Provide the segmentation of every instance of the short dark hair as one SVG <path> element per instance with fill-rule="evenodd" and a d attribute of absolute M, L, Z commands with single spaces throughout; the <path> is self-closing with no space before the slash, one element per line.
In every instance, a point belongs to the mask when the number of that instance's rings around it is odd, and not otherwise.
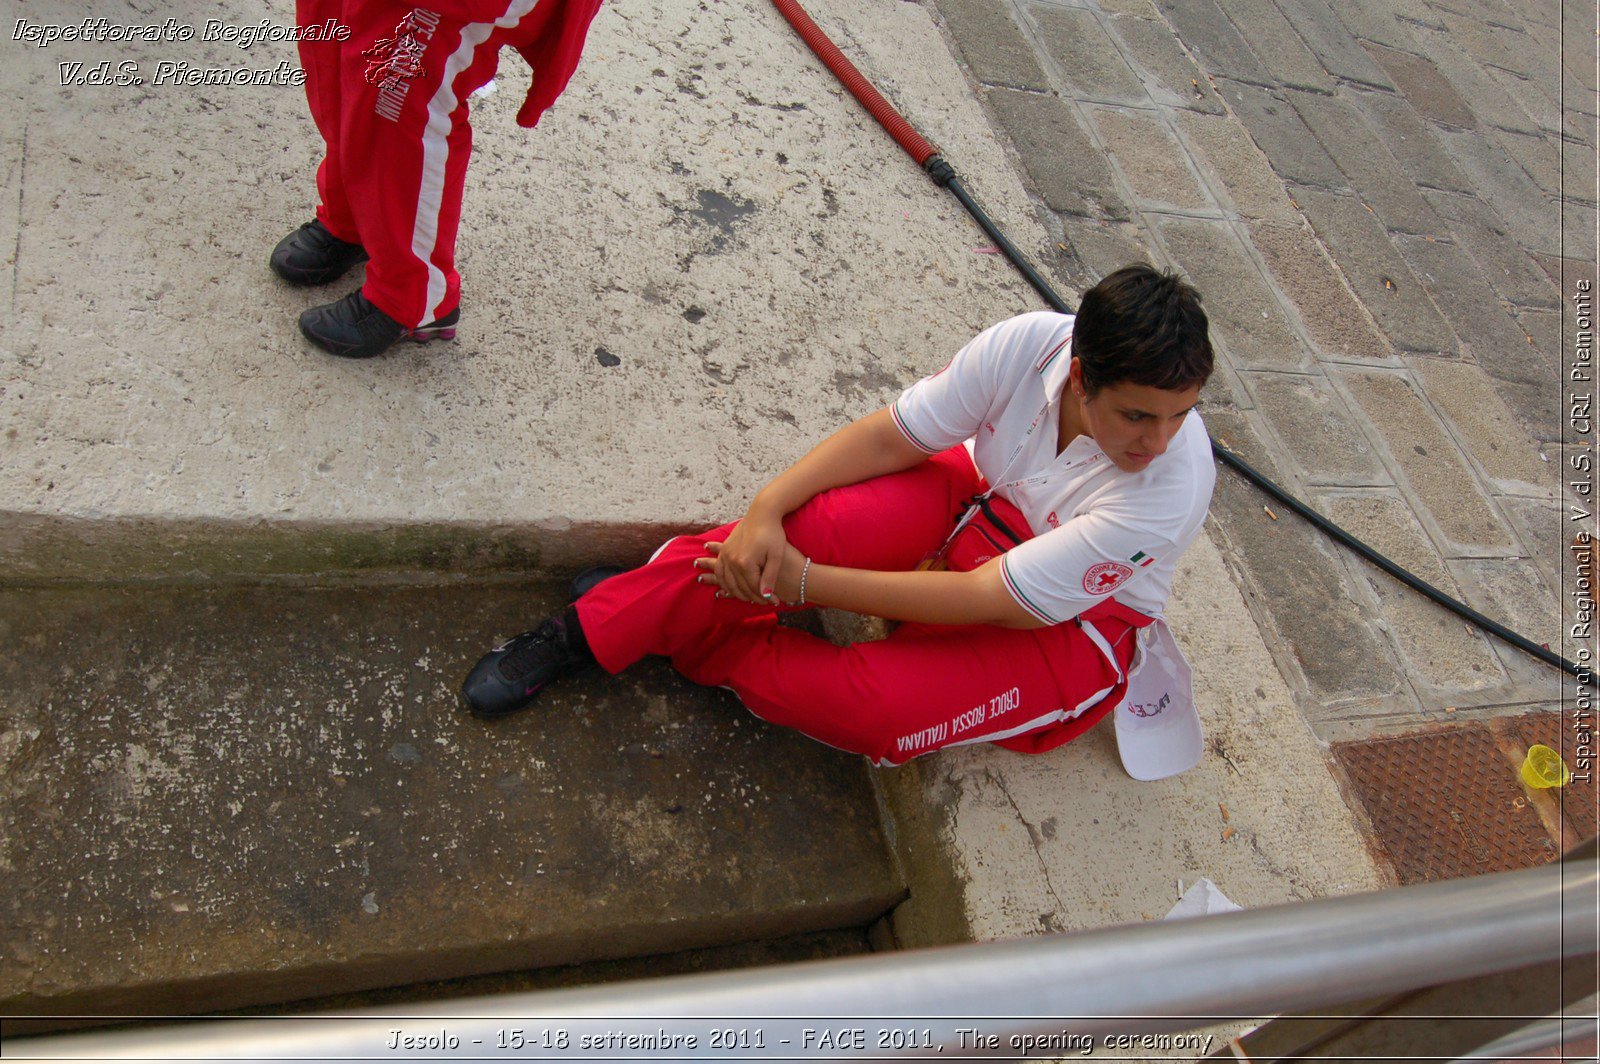
<path fill-rule="evenodd" d="M 1073 354 L 1080 363 L 1085 391 L 1092 395 L 1104 387 L 1125 381 L 1179 392 L 1205 383 L 1213 371 L 1213 353 L 1208 334 L 1208 322 L 1197 290 L 1174 274 L 1166 274 L 1145 263 L 1126 266 L 1102 279 L 1084 295 L 1073 329 Z"/>

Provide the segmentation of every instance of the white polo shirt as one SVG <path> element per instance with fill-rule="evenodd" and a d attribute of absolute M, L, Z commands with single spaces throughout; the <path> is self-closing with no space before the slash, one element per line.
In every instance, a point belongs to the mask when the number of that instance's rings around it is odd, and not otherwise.
<path fill-rule="evenodd" d="M 1201 530 L 1216 476 L 1208 434 L 1198 413 L 1189 413 L 1167 450 L 1138 473 L 1119 470 L 1088 435 L 1076 438 L 1057 456 L 1060 399 L 1068 377 L 1073 316 L 1034 311 L 1000 323 L 971 340 L 944 369 L 908 387 L 890 408 L 893 418 L 912 444 L 932 454 L 969 440 L 978 469 L 996 492 L 1023 512 L 1035 537 L 1004 554 L 1001 572 L 1018 603 L 1044 623 L 1062 623 L 1110 596 L 1147 616 L 1162 617 L 1179 556 Z"/>

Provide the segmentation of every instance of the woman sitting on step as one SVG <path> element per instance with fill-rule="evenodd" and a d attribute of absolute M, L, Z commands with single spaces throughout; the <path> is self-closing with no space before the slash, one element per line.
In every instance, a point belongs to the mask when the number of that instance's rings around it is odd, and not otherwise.
<path fill-rule="evenodd" d="M 1155 637 L 1179 556 L 1201 529 L 1216 478 L 1208 437 L 1195 408 L 1214 361 L 1198 292 L 1177 278 L 1137 264 L 1107 277 L 1086 294 L 1078 315 L 1031 312 L 990 327 L 966 345 L 944 369 L 910 386 L 892 405 L 840 429 L 758 492 L 743 519 L 703 533 L 672 538 L 642 568 L 592 570 L 578 580 L 573 606 L 486 655 L 468 676 L 462 694 L 474 714 L 492 718 L 523 708 L 551 681 L 596 664 L 615 674 L 647 654 L 665 655 L 691 681 L 731 688 L 756 716 L 889 766 L 949 745 L 991 742 L 1019 751 L 1044 752 L 1078 736 L 1125 700 L 1130 676 L 1142 659 L 1177 653 L 1169 636 Z M 887 639 L 842 647 L 777 622 L 780 612 L 825 605 L 902 622 Z"/>

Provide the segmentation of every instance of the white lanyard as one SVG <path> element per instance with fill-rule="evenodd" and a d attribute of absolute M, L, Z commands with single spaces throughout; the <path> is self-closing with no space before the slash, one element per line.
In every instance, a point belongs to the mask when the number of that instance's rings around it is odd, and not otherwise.
<path fill-rule="evenodd" d="M 1047 397 L 1045 407 L 1037 414 L 1013 449 L 996 480 L 986 491 L 974 499 L 933 558 L 943 558 L 951 545 L 981 509 L 981 500 L 988 500 L 1001 488 L 1011 488 L 1050 478 L 1051 473 L 1038 474 L 1007 482 L 1004 478 L 1026 447 L 1033 434 L 1049 413 L 1051 404 Z"/>
<path fill-rule="evenodd" d="M 998 490 L 1021 487 L 1044 482 L 1060 475 L 1058 470 L 1050 469 L 1011 481 L 1005 481 L 1006 476 L 1026 448 L 1032 436 L 1050 413 L 1052 401 L 1047 394 L 1044 406 L 1031 422 L 1008 456 L 999 475 L 986 491 L 976 498 L 985 500 L 992 497 Z M 976 499 L 967 509 L 934 557 L 943 557 L 953 541 L 973 519 L 981 507 Z"/>

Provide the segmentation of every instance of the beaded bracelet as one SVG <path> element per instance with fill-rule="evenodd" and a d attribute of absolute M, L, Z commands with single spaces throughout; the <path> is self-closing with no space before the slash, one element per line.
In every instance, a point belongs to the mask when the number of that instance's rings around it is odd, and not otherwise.
<path fill-rule="evenodd" d="M 806 604 L 806 582 L 812 560 L 808 557 L 805 561 L 799 583 L 799 598 L 798 605 L 803 606 Z"/>

